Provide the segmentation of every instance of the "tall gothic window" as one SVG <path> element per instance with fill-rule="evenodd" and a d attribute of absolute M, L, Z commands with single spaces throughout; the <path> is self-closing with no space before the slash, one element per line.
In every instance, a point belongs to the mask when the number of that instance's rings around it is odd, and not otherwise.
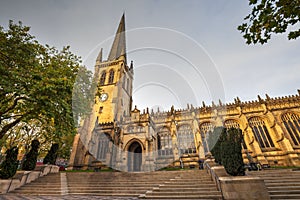
<path fill-rule="evenodd" d="M 167 128 L 162 128 L 157 134 L 158 156 L 162 157 L 167 156 L 173 156 L 172 144 L 172 140 L 170 132 Z"/>
<path fill-rule="evenodd" d="M 236 120 L 230 119 L 229 119 L 225 121 L 224 124 L 224 125 L 227 129 L 232 128 L 240 129 L 240 125 L 239 124 Z M 245 142 L 243 137 L 242 145 L 243 149 L 247 149 L 246 143 Z"/>
<path fill-rule="evenodd" d="M 100 85 L 104 85 L 105 84 L 106 76 L 106 72 L 104 71 L 101 76 L 100 79 Z"/>
<path fill-rule="evenodd" d="M 210 152 L 208 145 L 208 142 L 207 141 L 209 136 L 209 132 L 212 131 L 213 131 L 213 126 L 211 122 L 205 122 L 200 125 L 200 132 L 203 145 L 204 149 L 204 153 L 207 154 L 209 152 Z"/>
<path fill-rule="evenodd" d="M 114 71 L 112 68 L 109 72 L 109 78 L 108 83 L 111 84 L 114 82 Z"/>
<path fill-rule="evenodd" d="M 253 131 L 255 138 L 258 142 L 261 148 L 264 148 L 275 147 L 271 137 L 270 136 L 269 132 L 266 126 L 264 121 L 259 117 L 251 117 L 253 118 L 249 119 L 249 124 Z"/>
<path fill-rule="evenodd" d="M 299 115 L 298 115 L 294 113 L 286 113 L 281 116 L 281 118 L 284 124 L 286 129 L 288 132 L 293 144 L 296 145 L 300 145 L 300 119 Z"/>
<path fill-rule="evenodd" d="M 104 160 L 106 159 L 106 155 L 109 151 L 109 136 L 105 134 L 101 134 L 99 139 L 98 146 L 97 159 L 100 160 Z"/>
<path fill-rule="evenodd" d="M 178 147 L 180 154 L 191 153 L 196 153 L 196 151 L 194 139 L 194 135 L 190 126 L 188 125 L 184 125 L 180 126 L 177 132 Z"/>

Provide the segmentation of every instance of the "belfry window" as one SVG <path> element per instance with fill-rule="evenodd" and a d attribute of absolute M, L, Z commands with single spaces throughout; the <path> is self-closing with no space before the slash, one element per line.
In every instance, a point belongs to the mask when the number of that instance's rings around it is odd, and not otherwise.
<path fill-rule="evenodd" d="M 264 121 L 259 117 L 254 117 L 250 119 L 249 120 L 249 124 L 252 129 L 253 132 L 256 140 L 257 140 L 261 148 L 264 148 L 275 147 L 271 137 L 267 128 Z"/>
<path fill-rule="evenodd" d="M 106 77 L 106 72 L 104 71 L 101 76 L 100 79 L 100 84 L 102 87 L 105 83 Z"/>
<path fill-rule="evenodd" d="M 108 84 L 112 84 L 114 81 L 114 71 L 112 68 L 109 72 L 109 77 Z"/>
<path fill-rule="evenodd" d="M 286 113 L 281 116 L 281 118 L 287 131 L 288 131 L 290 138 L 291 139 L 293 144 L 296 145 L 300 145 L 300 119 L 299 115 L 292 113 Z"/>
<path fill-rule="evenodd" d="M 171 137 L 170 132 L 167 128 L 163 128 L 157 133 L 157 137 L 158 155 L 160 157 L 169 156 L 173 156 L 172 144 L 172 140 Z"/>
<path fill-rule="evenodd" d="M 214 127 L 213 126 L 211 122 L 205 122 L 200 125 L 200 131 L 202 142 L 204 148 L 204 152 L 206 155 L 209 151 L 210 152 L 208 145 L 208 142 L 207 141 L 209 136 L 209 132 L 212 132 Z"/>
<path fill-rule="evenodd" d="M 99 138 L 98 148 L 97 157 L 98 160 L 105 160 L 106 158 L 106 156 L 109 151 L 109 136 L 105 134 L 101 134 Z"/>
<path fill-rule="evenodd" d="M 194 139 L 194 135 L 190 126 L 188 125 L 183 125 L 179 127 L 177 133 L 178 147 L 180 154 L 195 153 L 196 153 L 196 151 Z"/>
<path fill-rule="evenodd" d="M 230 119 L 229 119 L 224 122 L 224 126 L 228 129 L 233 128 L 240 129 L 240 125 L 239 124 L 236 120 Z M 245 142 L 243 137 L 242 145 L 243 149 L 247 149 L 246 143 Z"/>

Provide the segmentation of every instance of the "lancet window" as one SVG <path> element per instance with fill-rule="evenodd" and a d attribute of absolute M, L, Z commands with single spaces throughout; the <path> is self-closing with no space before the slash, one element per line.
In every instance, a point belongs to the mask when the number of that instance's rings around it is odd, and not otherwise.
<path fill-rule="evenodd" d="M 249 119 L 249 124 L 252 129 L 253 132 L 256 140 L 257 140 L 261 148 L 264 148 L 275 147 L 271 137 L 267 128 L 264 121 L 259 117 L 253 117 Z"/>
<path fill-rule="evenodd" d="M 300 145 L 300 119 L 299 115 L 298 115 L 294 113 L 286 113 L 281 116 L 281 118 L 283 122 L 285 127 L 289 134 L 291 140 L 294 145 Z"/>
<path fill-rule="evenodd" d="M 210 122 L 205 122 L 200 125 L 200 132 L 203 145 L 204 149 L 204 153 L 207 154 L 209 152 L 210 152 L 207 140 L 208 140 L 209 135 L 210 134 L 208 133 L 213 131 L 213 124 Z"/>
<path fill-rule="evenodd" d="M 167 128 L 163 128 L 157 133 L 157 137 L 158 155 L 160 157 L 169 156 L 173 156 L 172 144 L 172 140 L 170 132 Z"/>
<path fill-rule="evenodd" d="M 109 72 L 109 78 L 108 83 L 111 84 L 114 82 L 114 73 L 115 73 L 113 69 L 112 68 Z"/>
<path fill-rule="evenodd" d="M 101 86 L 105 84 L 106 76 L 106 72 L 104 71 L 101 75 L 100 80 L 100 84 Z"/>
<path fill-rule="evenodd" d="M 183 154 L 192 153 L 196 153 L 196 151 L 194 139 L 194 135 L 190 126 L 188 125 L 183 125 L 179 127 L 177 132 L 178 148 L 179 151 L 181 155 Z"/>

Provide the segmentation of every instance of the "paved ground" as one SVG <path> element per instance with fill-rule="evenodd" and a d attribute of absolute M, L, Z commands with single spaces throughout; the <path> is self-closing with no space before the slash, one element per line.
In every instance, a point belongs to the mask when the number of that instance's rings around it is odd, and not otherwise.
<path fill-rule="evenodd" d="M 62 195 L 52 196 L 31 196 L 7 194 L 8 195 L 0 195 L 0 199 L 3 200 L 97 200 L 135 200 L 139 199 L 135 197 L 111 197 L 93 196 L 84 196 L 70 195 L 60 196 Z"/>

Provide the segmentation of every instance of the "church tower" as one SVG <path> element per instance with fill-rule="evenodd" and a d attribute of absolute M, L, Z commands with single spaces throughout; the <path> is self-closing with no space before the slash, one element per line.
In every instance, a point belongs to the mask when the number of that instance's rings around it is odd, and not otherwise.
<path fill-rule="evenodd" d="M 74 139 L 71 157 L 70 158 L 70 163 L 71 169 L 76 166 L 85 168 L 88 167 L 93 160 L 101 158 L 105 161 L 105 156 L 106 150 L 110 148 L 106 142 L 108 138 L 114 138 L 115 134 L 116 126 L 123 120 L 124 116 L 129 116 L 131 111 L 132 99 L 133 67 L 132 61 L 128 67 L 127 62 L 126 48 L 125 25 L 125 18 L 124 13 L 121 19 L 107 60 L 102 59 L 103 50 L 101 49 L 96 59 L 94 79 L 98 86 L 98 94 L 95 98 L 95 102 L 92 108 L 91 115 L 87 116 L 82 125 L 78 130 L 78 133 Z M 101 137 L 105 134 L 107 137 L 101 142 Z M 105 148 L 98 148 L 102 146 L 103 141 L 105 144 Z M 106 149 L 104 153 L 102 149 Z"/>
<path fill-rule="evenodd" d="M 96 76 L 98 76 L 98 86 L 100 86 L 100 90 L 101 96 L 97 99 L 98 115 L 98 122 L 99 124 L 103 123 L 116 122 L 120 121 L 124 115 L 129 115 L 131 110 L 132 96 L 133 68 L 133 64 L 127 65 L 126 45 L 125 28 L 125 18 L 124 13 L 118 27 L 110 52 L 107 60 L 102 61 L 102 48 L 97 58 L 95 68 Z"/>

